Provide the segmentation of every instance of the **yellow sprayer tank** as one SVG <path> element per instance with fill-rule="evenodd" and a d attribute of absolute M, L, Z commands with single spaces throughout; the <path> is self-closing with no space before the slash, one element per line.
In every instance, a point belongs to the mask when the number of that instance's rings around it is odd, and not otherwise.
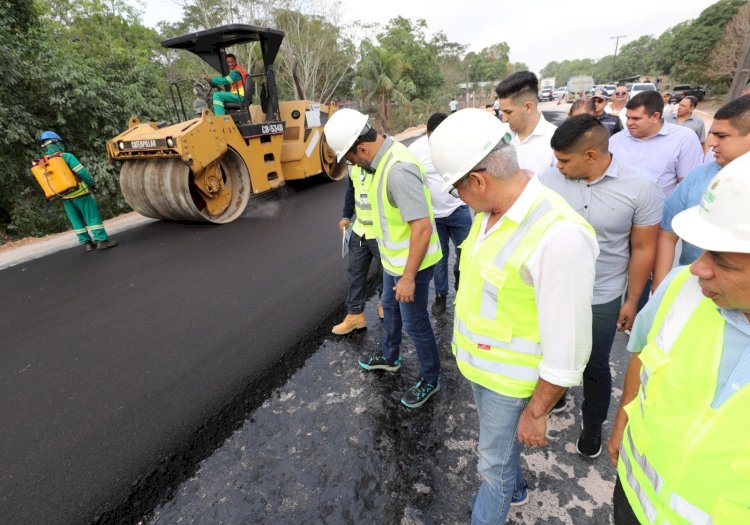
<path fill-rule="evenodd" d="M 75 175 L 62 157 L 58 156 L 46 156 L 38 160 L 36 164 L 31 168 L 32 173 L 43 190 L 47 199 L 55 199 L 61 197 L 78 186 L 79 182 Z"/>

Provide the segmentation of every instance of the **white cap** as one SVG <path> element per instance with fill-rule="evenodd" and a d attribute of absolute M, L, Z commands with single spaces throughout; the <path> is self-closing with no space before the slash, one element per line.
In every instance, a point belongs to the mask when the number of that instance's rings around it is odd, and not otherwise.
<path fill-rule="evenodd" d="M 675 216 L 672 222 L 672 228 L 679 237 L 692 244 L 707 251 L 722 252 L 750 253 L 750 153 L 746 153 L 725 166 L 709 183 L 699 205 L 688 209 Z"/>
<path fill-rule="evenodd" d="M 475 108 L 466 108 L 449 115 L 431 134 L 429 140 L 432 162 L 437 172 L 442 176 L 444 182 L 443 191 L 448 191 L 486 156 L 504 137 L 509 141 L 509 128 L 491 113 Z"/>
<path fill-rule="evenodd" d="M 325 140 L 328 145 L 335 153 L 338 161 L 341 161 L 344 156 L 356 141 L 358 137 L 369 129 L 368 120 L 368 116 L 352 109 L 344 108 L 335 112 L 328 120 L 324 127 Z"/>

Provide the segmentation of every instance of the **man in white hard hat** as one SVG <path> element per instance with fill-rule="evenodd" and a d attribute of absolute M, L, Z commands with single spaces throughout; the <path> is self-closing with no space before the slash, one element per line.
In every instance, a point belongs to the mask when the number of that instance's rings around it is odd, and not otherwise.
<path fill-rule="evenodd" d="M 461 284 L 457 293 L 452 347 L 460 372 L 471 382 L 480 422 L 478 471 L 484 479 L 473 503 L 472 524 L 504 523 L 510 507 L 528 502 L 528 493 L 519 462 L 522 446 L 546 446 L 547 415 L 567 388 L 579 384 L 591 350 L 591 307 L 595 262 L 598 252 L 594 229 L 558 195 L 541 184 L 531 171 L 521 170 L 507 128 L 489 113 L 475 109 L 464 109 L 448 117 L 429 137 L 433 164 L 445 180 L 445 189 L 453 191 L 478 213 L 462 249 L 460 264 Z"/>
<path fill-rule="evenodd" d="M 745 525 L 750 521 L 750 337 L 750 152 L 725 166 L 707 186 L 701 203 L 678 214 L 671 223 L 677 235 L 705 251 L 688 267 L 675 268 L 665 279 L 636 320 L 628 347 L 633 354 L 628 367 L 621 402 L 609 443 L 609 454 L 619 473 L 613 497 L 615 525 L 646 523 Z"/>
<path fill-rule="evenodd" d="M 380 350 L 359 360 L 360 366 L 367 371 L 380 370 L 395 372 L 400 368 L 400 347 L 402 336 L 402 325 L 413 341 L 420 364 L 419 379 L 401 398 L 401 403 L 410 408 L 422 406 L 439 388 L 440 365 L 435 337 L 427 310 L 429 284 L 434 272 L 434 267 L 442 257 L 429 194 L 425 181 L 425 170 L 406 147 L 389 137 L 380 135 L 370 125 L 366 115 L 351 109 L 342 109 L 331 115 L 324 129 L 326 141 L 340 161 L 344 160 L 363 169 L 371 179 L 367 184 L 368 200 L 372 207 L 373 234 L 377 240 L 383 270 L 383 289 L 381 298 L 384 314 L 384 333 Z"/>

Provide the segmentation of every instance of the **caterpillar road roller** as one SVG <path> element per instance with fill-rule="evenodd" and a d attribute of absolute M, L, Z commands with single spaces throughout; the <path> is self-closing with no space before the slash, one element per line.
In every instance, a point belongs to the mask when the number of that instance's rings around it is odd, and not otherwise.
<path fill-rule="evenodd" d="M 139 121 L 135 116 L 130 118 L 128 129 L 106 143 L 110 161 L 121 164 L 120 185 L 124 198 L 135 211 L 150 218 L 227 223 L 237 219 L 244 211 L 252 197 L 278 187 L 288 181 L 304 179 L 323 173 L 336 181 L 346 174 L 345 166 L 336 163 L 336 156 L 323 139 L 323 127 L 336 107 L 307 100 L 279 101 L 273 65 L 284 36 L 283 31 L 240 24 L 231 24 L 166 40 L 163 47 L 191 51 L 225 76 L 229 74 L 225 49 L 239 44 L 256 42 L 261 48 L 262 63 L 255 68 L 256 74 L 247 74 L 244 88 L 246 100 L 237 104 L 225 103 L 226 115 L 215 115 L 206 107 L 190 120 L 182 107 L 182 122 L 174 124 Z M 178 106 L 173 95 L 176 120 L 181 120 Z M 254 103 L 257 90 L 259 103 Z"/>

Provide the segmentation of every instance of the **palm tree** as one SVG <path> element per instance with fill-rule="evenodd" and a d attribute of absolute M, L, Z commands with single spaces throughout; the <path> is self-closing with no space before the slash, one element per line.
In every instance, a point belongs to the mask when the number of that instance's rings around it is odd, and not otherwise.
<path fill-rule="evenodd" d="M 372 47 L 360 64 L 357 79 L 357 85 L 360 92 L 364 97 L 365 102 L 370 102 L 374 99 L 378 99 L 380 121 L 386 134 L 391 110 L 391 102 L 395 101 L 410 108 L 410 102 L 402 89 L 400 82 L 404 72 L 408 67 L 401 53 L 396 53 L 380 48 Z"/>

